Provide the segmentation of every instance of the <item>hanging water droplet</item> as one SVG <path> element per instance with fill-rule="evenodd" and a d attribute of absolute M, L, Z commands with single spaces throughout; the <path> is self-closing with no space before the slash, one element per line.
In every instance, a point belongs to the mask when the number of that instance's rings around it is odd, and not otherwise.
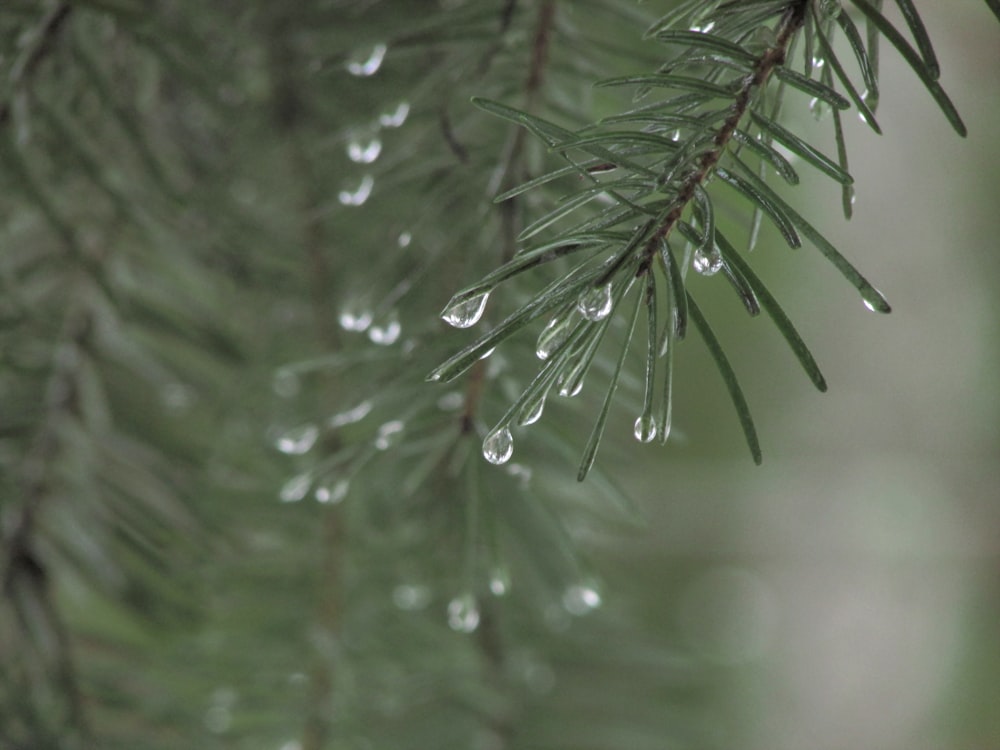
<path fill-rule="evenodd" d="M 291 398 L 297 395 L 301 390 L 301 381 L 298 375 L 292 370 L 288 368 L 281 368 L 276 371 L 272 381 L 272 388 L 277 396 L 284 398 Z"/>
<path fill-rule="evenodd" d="M 439 409 L 443 411 L 455 411 L 462 407 L 465 402 L 465 397 L 463 393 L 458 391 L 452 391 L 440 397 L 436 402 Z"/>
<path fill-rule="evenodd" d="M 393 603 L 400 609 L 406 611 L 414 611 L 423 609 L 430 603 L 431 597 L 430 589 L 426 586 L 414 584 L 399 584 L 393 590 L 392 595 Z"/>
<path fill-rule="evenodd" d="M 350 487 L 349 480 L 345 479 L 340 479 L 331 486 L 321 485 L 315 489 L 314 496 L 317 501 L 322 504 L 337 504 L 343 501 L 347 494 Z"/>
<path fill-rule="evenodd" d="M 876 111 L 879 103 L 879 96 L 878 92 L 872 92 L 866 89 L 862 96 L 863 101 L 873 113 Z"/>
<path fill-rule="evenodd" d="M 490 592 L 495 596 L 500 597 L 506 595 L 510 588 L 510 574 L 508 569 L 504 566 L 499 566 L 493 570 L 490 577 L 489 584 Z"/>
<path fill-rule="evenodd" d="M 344 330 L 356 332 L 362 332 L 368 329 L 373 320 L 373 315 L 369 310 L 352 307 L 347 307 L 340 312 L 338 319 L 339 324 Z"/>
<path fill-rule="evenodd" d="M 600 606 L 602 602 L 602 598 L 594 586 L 587 584 L 576 584 L 568 587 L 563 594 L 562 599 L 563 605 L 568 613 L 578 616 L 584 615 Z"/>
<path fill-rule="evenodd" d="M 518 415 L 517 422 L 518 426 L 527 426 L 536 423 L 541 417 L 543 413 L 545 404 L 545 394 L 543 393 L 536 399 L 528 402 L 523 406 Z"/>
<path fill-rule="evenodd" d="M 377 138 L 373 138 L 364 144 L 357 140 L 351 140 L 347 146 L 347 154 L 352 162 L 364 164 L 369 164 L 375 161 L 380 155 L 382 148 L 382 142 Z"/>
<path fill-rule="evenodd" d="M 450 627 L 458 632 L 471 633 L 477 629 L 480 619 L 480 615 L 476 600 L 472 594 L 467 593 L 453 599 L 448 606 L 448 622 Z"/>
<path fill-rule="evenodd" d="M 709 276 L 716 274 L 722 269 L 723 263 L 722 255 L 717 247 L 713 247 L 710 251 L 706 253 L 700 248 L 696 249 L 693 255 L 692 262 L 692 266 L 696 272 L 702 275 Z"/>
<path fill-rule="evenodd" d="M 375 44 L 373 48 L 358 55 L 347 63 L 347 69 L 352 75 L 360 77 L 368 77 L 374 75 L 380 68 L 388 48 L 384 43 Z"/>
<path fill-rule="evenodd" d="M 578 299 L 577 308 L 584 318 L 596 322 L 604 319 L 610 314 L 613 305 L 611 283 L 589 289 Z"/>
<path fill-rule="evenodd" d="M 392 345 L 399 339 L 401 332 L 401 325 L 397 317 L 394 315 L 388 318 L 385 322 L 379 325 L 372 325 L 368 330 L 367 334 L 369 339 L 374 343 L 379 345 L 388 346 Z"/>
<path fill-rule="evenodd" d="M 513 441 L 511 433 L 507 426 L 501 426 L 492 432 L 484 439 L 482 447 L 483 454 L 486 460 L 493 464 L 499 465 L 507 462 L 511 457 L 513 453 Z"/>
<path fill-rule="evenodd" d="M 556 349 L 566 341 L 570 333 L 573 320 L 572 314 L 553 318 L 540 333 L 536 343 L 536 356 L 543 361 L 548 359 Z"/>
<path fill-rule="evenodd" d="M 332 416 L 328 420 L 328 425 L 332 428 L 338 428 L 347 425 L 356 423 L 362 420 L 372 411 L 373 405 L 371 401 L 366 400 L 361 402 L 356 406 L 343 412 L 338 413 Z"/>
<path fill-rule="evenodd" d="M 357 188 L 353 190 L 341 190 L 338 195 L 339 202 L 346 206 L 361 206 L 366 202 L 371 193 L 374 183 L 374 179 L 369 175 L 364 175 L 361 182 Z"/>
<path fill-rule="evenodd" d="M 812 67 L 817 70 L 823 68 L 825 64 L 825 59 L 822 57 L 813 56 L 812 61 Z"/>
<path fill-rule="evenodd" d="M 637 441 L 644 443 L 649 443 L 656 437 L 657 431 L 656 425 L 651 414 L 645 414 L 636 419 L 634 426 L 634 434 Z"/>
<path fill-rule="evenodd" d="M 274 444 L 277 450 L 287 455 L 302 455 L 309 451 L 316 442 L 319 433 L 318 426 L 311 424 L 306 424 L 285 431 L 275 439 Z"/>
<path fill-rule="evenodd" d="M 575 397 L 581 393 L 583 385 L 584 375 L 583 369 L 579 368 L 578 370 L 568 373 L 565 377 L 561 378 L 558 384 L 559 388 L 558 392 L 561 397 L 568 398 Z"/>
<path fill-rule="evenodd" d="M 388 449 L 398 441 L 406 425 L 401 420 L 393 420 L 383 424 L 378 428 L 374 444 L 377 449 L 383 451 Z"/>
<path fill-rule="evenodd" d="M 714 21 L 710 21 L 703 26 L 695 24 L 691 26 L 689 30 L 695 32 L 703 33 L 707 34 L 711 32 L 715 25 Z"/>
<path fill-rule="evenodd" d="M 809 108 L 812 115 L 818 122 L 826 118 L 831 113 L 832 109 L 831 105 L 827 101 L 817 98 L 813 98 L 809 104 Z"/>
<path fill-rule="evenodd" d="M 397 243 L 400 248 L 406 248 L 411 244 L 412 240 L 412 234 L 409 232 L 402 232 L 397 239 Z"/>
<path fill-rule="evenodd" d="M 818 8 L 820 15 L 828 19 L 836 19 L 841 13 L 843 9 L 842 7 L 841 0 L 818 0 Z"/>
<path fill-rule="evenodd" d="M 279 495 L 280 500 L 287 503 L 300 501 L 307 495 L 312 483 L 312 479 L 309 473 L 303 473 L 294 476 L 287 480 L 280 490 Z"/>
<path fill-rule="evenodd" d="M 441 314 L 441 318 L 450 325 L 457 328 L 469 328 L 480 320 L 486 307 L 490 292 L 486 291 L 464 299 L 453 299 L 446 307 Z"/>
<path fill-rule="evenodd" d="M 862 292 L 862 300 L 865 307 L 870 311 L 885 314 L 891 312 L 891 308 L 888 303 L 877 290 L 872 290 L 873 293 L 866 295 Z"/>
<path fill-rule="evenodd" d="M 532 471 L 530 467 L 517 463 L 513 463 L 506 466 L 506 471 L 508 475 L 518 480 L 519 486 L 523 489 L 527 489 L 530 484 L 532 476 Z"/>
<path fill-rule="evenodd" d="M 379 115 L 379 124 L 384 127 L 389 128 L 396 128 L 400 127 L 405 123 L 410 111 L 410 106 L 408 102 L 402 101 L 393 111 L 383 113 Z"/>

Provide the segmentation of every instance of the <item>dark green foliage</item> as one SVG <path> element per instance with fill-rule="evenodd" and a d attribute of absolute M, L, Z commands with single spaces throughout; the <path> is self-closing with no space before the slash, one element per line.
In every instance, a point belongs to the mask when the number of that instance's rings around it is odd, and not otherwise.
<path fill-rule="evenodd" d="M 875 130 L 880 37 L 901 53 L 960 134 L 965 128 L 938 82 L 938 63 L 914 5 L 898 0 L 911 45 L 873 3 L 854 0 L 850 8 L 800 0 L 689 1 L 667 9 L 620 0 L 445 2 L 341 0 L 294 3 L 173 0 L 6 2 L 0 10 L 0 545 L 0 746 L 18 748 L 621 747 L 703 746 L 702 729 L 680 707 L 698 694 L 696 667 L 646 631 L 624 607 L 583 617 L 601 605 L 601 583 L 582 553 L 588 533 L 641 522 L 641 513 L 595 459 L 617 404 L 635 410 L 637 439 L 666 443 L 671 433 L 674 365 L 691 326 L 699 332 L 724 381 L 755 462 L 762 456 L 749 407 L 725 348 L 687 282 L 689 267 L 724 279 L 750 317 L 764 310 L 819 391 L 827 385 L 804 340 L 748 261 L 763 215 L 785 242 L 758 242 L 770 254 L 811 243 L 880 312 L 889 303 L 773 184 L 772 172 L 790 186 L 810 167 L 841 184 L 847 215 L 853 194 L 840 112 L 854 106 Z M 832 109 L 836 155 L 810 141 L 785 115 L 811 98 Z M 538 422 L 548 398 L 578 394 L 585 380 L 605 394 L 590 432 L 570 412 Z M 483 316 L 488 331 L 464 347 L 435 316 L 455 288 L 444 317 L 466 328 Z M 739 243 L 733 214 L 757 229 Z M 584 485 L 565 488 L 575 463 Z"/>

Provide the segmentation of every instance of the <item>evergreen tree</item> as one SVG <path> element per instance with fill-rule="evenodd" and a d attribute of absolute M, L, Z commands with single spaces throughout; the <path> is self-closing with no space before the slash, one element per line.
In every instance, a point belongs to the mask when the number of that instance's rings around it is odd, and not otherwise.
<path fill-rule="evenodd" d="M 612 467 L 641 446 L 598 446 L 621 417 L 654 464 L 676 449 L 674 405 L 690 397 L 673 375 L 700 337 L 728 396 L 753 460 L 764 458 L 739 368 L 713 324 L 728 331 L 764 311 L 809 378 L 821 392 L 828 384 L 793 320 L 761 279 L 778 253 L 818 251 L 874 311 L 889 312 L 888 301 L 857 268 L 864 265 L 864 247 L 841 251 L 792 186 L 814 174 L 834 180 L 849 219 L 855 202 L 846 117 L 852 108 L 875 133 L 879 101 L 927 95 L 958 135 L 967 133 L 957 108 L 939 82 L 940 65 L 920 15 L 910 0 L 312 0 L 304 3 L 81 0 L 13 0 L 0 9 L 0 748 L 660 748 L 725 746 L 703 709 L 712 669 L 662 635 L 643 602 L 601 607 L 613 588 L 600 580 L 613 575 L 613 561 L 596 563 L 603 541 L 645 535 L 642 509 Z M 880 56 L 900 56 L 921 88 L 880 95 Z M 825 288 L 826 277 L 796 279 L 796 286 Z"/>

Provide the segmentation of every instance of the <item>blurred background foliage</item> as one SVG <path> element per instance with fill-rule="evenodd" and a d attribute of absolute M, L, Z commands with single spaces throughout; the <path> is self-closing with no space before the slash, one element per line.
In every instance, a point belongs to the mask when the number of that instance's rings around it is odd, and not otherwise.
<path fill-rule="evenodd" d="M 831 391 L 818 397 L 768 325 L 748 318 L 706 279 L 694 278 L 754 409 L 767 458 L 753 467 L 712 362 L 698 345 L 686 345 L 676 364 L 674 435 L 664 449 L 631 438 L 643 384 L 626 376 L 593 476 L 577 485 L 575 465 L 601 393 L 550 405 L 542 423 L 516 436 L 514 463 L 494 468 L 480 460 L 480 441 L 533 370 L 534 341 L 510 341 L 453 388 L 424 383 L 427 372 L 467 340 L 436 319 L 452 293 L 512 255 L 517 231 L 545 208 L 544 196 L 493 206 L 491 196 L 538 172 L 547 157 L 540 145 L 467 104 L 481 95 L 579 126 L 623 104 L 594 80 L 659 65 L 657 45 L 637 40 L 670 2 L 318 0 L 300 3 L 97 0 L 8 2 L 0 10 L 0 572 L 0 748 L 630 748 L 973 748 L 1000 743 L 1000 566 L 998 343 L 997 191 L 1000 32 L 984 3 L 922 4 L 948 89 L 970 127 L 968 140 L 957 139 L 911 73 L 888 47 L 882 57 L 881 139 L 853 121 L 847 126 L 858 199 L 850 224 L 843 223 L 837 188 L 805 177 L 794 198 L 892 300 L 893 316 L 871 316 L 817 254 L 787 252 L 766 235 L 753 260 L 822 363 Z M 822 143 L 829 134 L 806 110 L 787 117 Z M 494 322 L 530 293 L 515 287 L 487 313 Z"/>

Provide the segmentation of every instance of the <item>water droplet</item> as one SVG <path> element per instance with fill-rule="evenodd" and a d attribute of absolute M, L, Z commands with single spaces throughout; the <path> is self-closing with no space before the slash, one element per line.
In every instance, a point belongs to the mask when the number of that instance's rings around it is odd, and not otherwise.
<path fill-rule="evenodd" d="M 874 114 L 879 104 L 879 96 L 878 92 L 872 92 L 866 89 L 862 96 L 862 100 Z"/>
<path fill-rule="evenodd" d="M 458 632 L 469 633 L 474 632 L 479 625 L 480 615 L 476 600 L 472 594 L 467 593 L 453 599 L 448 606 L 448 622 L 450 627 Z"/>
<path fill-rule="evenodd" d="M 373 406 L 371 401 L 366 400 L 361 402 L 356 406 L 348 410 L 336 414 L 329 418 L 328 425 L 332 428 L 338 428 L 347 425 L 357 423 L 366 417 L 372 410 Z"/>
<path fill-rule="evenodd" d="M 812 67 L 815 69 L 820 69 L 824 67 L 825 63 L 825 59 L 822 57 L 815 57 L 815 55 L 812 59 Z"/>
<path fill-rule="evenodd" d="M 721 254 L 717 247 L 713 247 L 710 252 L 706 253 L 700 248 L 694 251 L 692 262 L 692 266 L 696 272 L 702 275 L 709 276 L 716 274 L 722 269 L 723 261 Z"/>
<path fill-rule="evenodd" d="M 412 240 L 412 234 L 409 232 L 404 232 L 399 235 L 397 239 L 397 243 L 400 248 L 406 248 L 411 244 Z"/>
<path fill-rule="evenodd" d="M 507 474 L 516 479 L 522 489 L 527 489 L 530 483 L 532 476 L 532 471 L 530 467 L 517 463 L 507 465 L 506 470 Z"/>
<path fill-rule="evenodd" d="M 380 68 L 388 48 L 384 44 L 380 43 L 375 45 L 371 50 L 358 55 L 347 63 L 347 69 L 352 75 L 360 77 L 368 77 L 374 75 Z"/>
<path fill-rule="evenodd" d="M 710 21 L 703 26 L 697 25 L 690 26 L 690 31 L 708 34 L 713 30 L 715 25 L 714 21 Z"/>
<path fill-rule="evenodd" d="M 842 7 L 841 0 L 818 0 L 818 10 L 821 15 L 828 19 L 836 19 L 841 13 L 843 9 Z"/>
<path fill-rule="evenodd" d="M 491 463 L 497 465 L 506 463 L 511 457 L 513 453 L 513 441 L 511 433 L 507 426 L 502 426 L 497 428 L 484 439 L 482 448 L 484 457 Z"/>
<path fill-rule="evenodd" d="M 384 127 L 389 128 L 397 128 L 402 126 L 405 122 L 410 112 L 410 106 L 408 102 L 402 101 L 393 111 L 383 113 L 379 115 L 379 124 Z"/>
<path fill-rule="evenodd" d="M 548 359 L 556 349 L 566 341 L 570 333 L 573 320 L 573 315 L 566 315 L 561 317 L 557 317 L 550 320 L 539 336 L 536 343 L 536 356 L 543 361 Z"/>
<path fill-rule="evenodd" d="M 360 141 L 354 140 L 350 141 L 347 146 L 347 153 L 350 160 L 356 163 L 369 164 L 375 161 L 381 153 L 382 147 L 381 141 L 377 138 L 373 138 L 363 145 Z"/>
<path fill-rule="evenodd" d="M 578 300 L 577 308 L 583 317 L 591 321 L 600 321 L 607 317 L 611 312 L 613 305 L 611 285 L 606 283 L 605 285 L 588 289 Z"/>
<path fill-rule="evenodd" d="M 563 594 L 562 601 L 565 608 L 570 614 L 581 616 L 599 607 L 602 602 L 601 596 L 594 586 L 586 584 L 576 584 L 568 587 Z"/>
<path fill-rule="evenodd" d="M 636 419 L 634 426 L 634 434 L 636 439 L 643 443 L 649 443 L 656 437 L 657 431 L 655 423 L 651 414 L 645 414 Z"/>
<path fill-rule="evenodd" d="M 462 407 L 465 401 L 465 395 L 458 391 L 452 391 L 440 397 L 436 402 L 439 409 L 443 411 L 454 411 Z"/>
<path fill-rule="evenodd" d="M 377 430 L 375 441 L 375 447 L 379 450 L 386 450 L 396 443 L 401 435 L 405 427 L 404 423 L 398 419 L 384 423 Z"/>
<path fill-rule="evenodd" d="M 583 385 L 583 371 L 582 369 L 577 372 L 570 373 L 566 378 L 562 379 L 559 385 L 559 396 L 566 398 L 572 398 L 577 396 L 581 393 Z"/>
<path fill-rule="evenodd" d="M 862 299 L 865 306 L 870 311 L 886 314 L 891 312 L 891 307 L 886 299 L 876 288 L 870 286 L 866 289 L 861 291 Z"/>
<path fill-rule="evenodd" d="M 294 476 L 287 480 L 280 490 L 279 495 L 280 500 L 287 503 L 300 501 L 307 495 L 312 483 L 312 479 L 309 473 L 303 473 Z"/>
<path fill-rule="evenodd" d="M 279 435 L 274 442 L 275 448 L 286 455 L 302 455 L 309 451 L 315 443 L 319 434 L 318 426 L 311 424 L 306 424 L 288 430 Z"/>
<path fill-rule="evenodd" d="M 379 325 L 372 325 L 368 330 L 367 334 L 369 339 L 374 343 L 379 345 L 388 346 L 392 345 L 399 339 L 401 332 L 401 325 L 397 317 L 394 315 L 388 318 L 385 322 Z"/>
<path fill-rule="evenodd" d="M 301 382 L 299 377 L 295 372 L 288 368 L 281 368 L 275 372 L 272 382 L 272 388 L 277 396 L 284 398 L 291 398 L 297 395 L 301 390 Z"/>
<path fill-rule="evenodd" d="M 423 609 L 430 603 L 431 597 L 431 593 L 428 587 L 422 585 L 412 584 L 399 584 L 393 590 L 392 595 L 393 603 L 400 609 L 406 611 L 414 611 Z"/>
<path fill-rule="evenodd" d="M 484 352 L 484 353 L 480 355 L 479 359 L 484 360 L 488 359 L 496 350 L 496 347 L 492 347 Z M 495 373 L 491 373 L 491 377 L 495 377 L 497 373 L 493 372 Z"/>
<path fill-rule="evenodd" d="M 831 106 L 827 101 L 817 98 L 813 98 L 809 104 L 809 108 L 814 118 L 818 121 L 825 119 L 829 115 L 832 110 Z"/>
<path fill-rule="evenodd" d="M 340 325 L 344 330 L 356 332 L 362 332 L 368 329 L 373 320 L 373 315 L 369 310 L 357 308 L 353 307 L 347 307 L 340 312 L 338 319 Z"/>
<path fill-rule="evenodd" d="M 316 488 L 314 492 L 314 496 L 317 501 L 322 504 L 337 504 L 343 501 L 349 491 L 350 485 L 349 480 L 345 479 L 341 479 L 336 482 L 330 487 L 323 485 Z"/>
<path fill-rule="evenodd" d="M 457 328 L 469 328 L 480 320 L 485 309 L 490 293 L 486 291 L 464 299 L 452 299 L 441 314 L 441 318 L 450 325 Z"/>
<path fill-rule="evenodd" d="M 517 420 L 518 426 L 527 426 L 536 423 L 541 417 L 543 413 L 545 404 L 545 395 L 544 393 L 533 401 L 527 402 L 520 411 Z"/>
<path fill-rule="evenodd" d="M 348 206 L 361 206 L 366 202 L 371 193 L 375 181 L 371 175 L 364 175 L 358 187 L 352 191 L 350 190 L 341 190 L 338 195 L 339 202 L 343 205 Z"/>
<path fill-rule="evenodd" d="M 506 595 L 510 588 L 510 574 L 508 569 L 503 566 L 499 566 L 493 570 L 490 577 L 489 584 L 490 592 L 495 596 L 500 597 Z"/>

